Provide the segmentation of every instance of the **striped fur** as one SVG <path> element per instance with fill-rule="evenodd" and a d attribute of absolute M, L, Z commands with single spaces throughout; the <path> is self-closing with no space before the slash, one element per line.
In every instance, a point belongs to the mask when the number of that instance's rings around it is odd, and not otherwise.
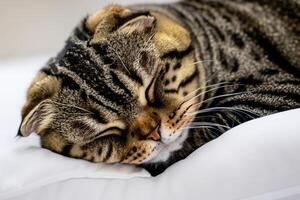
<path fill-rule="evenodd" d="M 98 162 L 140 164 L 156 176 L 173 163 L 184 158 L 200 146 L 214 139 L 230 128 L 249 120 L 276 112 L 300 107 L 300 60 L 299 15 L 300 5 L 298 0 L 279 1 L 217 0 L 192 0 L 172 4 L 136 6 L 125 8 L 118 6 L 110 6 L 83 20 L 75 29 L 67 41 L 64 49 L 43 68 L 31 86 L 28 92 L 27 102 L 23 110 L 23 121 L 20 134 L 27 135 L 34 131 L 40 135 L 44 147 L 64 155 Z M 50 113 L 49 117 L 43 117 L 42 113 Z"/>

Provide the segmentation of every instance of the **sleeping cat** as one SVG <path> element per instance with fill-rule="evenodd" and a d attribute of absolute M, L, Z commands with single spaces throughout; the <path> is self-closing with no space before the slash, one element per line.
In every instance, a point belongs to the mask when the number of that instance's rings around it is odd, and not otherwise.
<path fill-rule="evenodd" d="M 153 175 L 159 174 L 173 163 L 184 158 L 200 146 L 216 138 L 227 130 L 246 121 L 269 114 L 294 108 L 300 107 L 300 1 L 296 0 L 193 0 L 163 5 L 144 5 L 125 7 L 112 5 L 84 19 L 75 29 L 67 41 L 63 50 L 42 68 L 28 90 L 27 101 L 22 110 L 22 121 L 18 135 L 27 136 L 35 131 L 41 138 L 41 143 L 43 147 L 64 155 L 96 162 L 116 163 L 117 162 L 138 165 L 145 168 Z"/>

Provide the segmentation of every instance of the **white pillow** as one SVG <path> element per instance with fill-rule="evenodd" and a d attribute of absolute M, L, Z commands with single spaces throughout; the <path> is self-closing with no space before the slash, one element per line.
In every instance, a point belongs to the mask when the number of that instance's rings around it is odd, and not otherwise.
<path fill-rule="evenodd" d="M 54 199 L 59 200 L 64 200 L 68 199 L 77 200 L 87 199 L 92 200 L 106 199 L 113 200 L 129 200 L 141 198 L 144 200 L 163 200 L 167 199 L 178 200 L 186 199 L 223 200 L 243 199 L 260 200 L 294 200 L 300 198 L 300 125 L 299 121 L 300 113 L 300 109 L 296 109 L 290 111 L 284 112 L 250 121 L 234 128 L 213 141 L 196 150 L 192 155 L 168 168 L 163 174 L 154 178 L 137 178 L 122 180 L 100 179 L 81 178 L 83 179 L 72 179 L 65 181 L 59 182 L 22 194 L 18 193 L 0 194 L 0 199 L 7 199 L 3 197 L 13 197 L 14 200 L 50 200 Z"/>
<path fill-rule="evenodd" d="M 21 138 L 12 143 L 8 141 L 6 143 L 10 145 L 1 146 L 0 163 L 1 163 L 0 172 L 0 200 L 2 194 L 8 195 L 25 192 L 36 188 L 56 182 L 73 178 L 94 178 L 127 179 L 135 177 L 150 177 L 149 173 L 142 169 L 127 165 L 123 165 L 119 164 L 109 165 L 101 163 L 97 164 L 82 160 L 65 157 L 42 148 L 39 145 L 39 140 L 38 136 L 33 136 L 33 135 L 27 138 Z"/>
<path fill-rule="evenodd" d="M 118 194 L 114 191 L 121 191 L 126 190 L 126 194 L 120 194 L 124 200 L 140 196 L 144 199 L 153 199 L 153 195 L 158 199 L 192 199 L 239 199 L 293 186 L 300 185 L 300 109 L 284 112 L 248 122 L 233 129 L 224 134 L 217 139 L 203 146 L 186 159 L 173 165 L 158 177 L 150 179 L 132 179 L 124 181 L 106 181 L 105 178 L 113 178 L 150 177 L 146 171 L 129 166 L 117 165 L 94 164 L 81 160 L 67 158 L 38 147 L 38 138 L 33 136 L 16 140 L 14 136 L 20 122 L 19 112 L 24 100 L 25 90 L 36 72 L 45 61 L 46 57 L 24 60 L 18 62 L 0 62 L 0 95 L 0 119 L 1 123 L 0 144 L 0 199 L 16 196 L 48 184 L 69 179 L 76 182 L 76 178 L 100 178 L 94 179 L 97 191 L 93 191 L 92 187 L 81 185 L 79 180 L 80 191 L 72 189 L 73 199 L 83 199 L 82 190 L 101 193 L 102 199 L 110 199 Z M 108 183 L 112 187 L 105 187 Z M 26 196 L 21 195 L 20 199 Z"/>

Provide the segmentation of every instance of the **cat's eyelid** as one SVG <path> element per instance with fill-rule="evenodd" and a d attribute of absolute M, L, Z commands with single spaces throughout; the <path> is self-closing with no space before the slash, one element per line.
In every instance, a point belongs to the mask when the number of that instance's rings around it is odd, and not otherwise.
<path fill-rule="evenodd" d="M 125 130 L 121 129 L 118 127 L 111 127 L 107 128 L 98 132 L 97 135 L 98 135 L 95 139 L 110 135 L 115 135 L 122 136 Z"/>
<path fill-rule="evenodd" d="M 99 123 L 94 119 L 91 121 L 90 119 L 88 123 L 92 123 L 96 131 L 97 129 L 98 131 L 98 137 L 102 137 L 108 135 L 119 135 L 121 136 L 126 129 L 126 125 L 120 120 L 116 120 L 111 122 L 109 122 L 105 124 Z"/>
<path fill-rule="evenodd" d="M 161 80 L 161 78 L 165 73 L 165 72 L 162 68 L 161 70 L 157 70 L 157 73 L 156 71 L 155 75 L 148 85 L 145 91 L 145 97 L 147 101 L 147 103 L 151 106 L 156 106 L 154 107 L 161 106 L 161 102 L 159 96 L 157 92 L 159 91 L 157 86 Z"/>
<path fill-rule="evenodd" d="M 126 129 L 126 125 L 123 121 L 119 120 L 115 120 L 112 122 L 109 123 L 115 125 L 111 127 L 116 127 L 120 129 L 121 130 L 125 130 Z"/>
<path fill-rule="evenodd" d="M 113 129 L 117 130 L 122 131 L 126 130 L 126 126 L 124 122 L 120 120 L 113 120 L 115 121 L 108 122 L 102 130 L 104 131 L 108 129 Z"/>
<path fill-rule="evenodd" d="M 112 127 L 116 127 L 120 129 L 126 129 L 126 125 L 123 121 L 118 119 L 116 120 L 109 121 L 108 119 L 108 121 L 104 123 L 100 122 L 96 119 L 94 117 L 88 116 L 84 116 L 79 118 L 80 120 L 81 121 L 88 124 L 93 124 L 93 126 L 100 126 L 102 130 L 105 129 Z"/>
<path fill-rule="evenodd" d="M 162 70 L 157 69 L 156 72 L 155 72 L 153 77 L 147 86 L 145 92 L 145 97 L 148 103 L 152 104 L 155 100 L 155 92 L 156 84 L 159 79 L 161 75 L 160 73 L 162 73 Z"/>

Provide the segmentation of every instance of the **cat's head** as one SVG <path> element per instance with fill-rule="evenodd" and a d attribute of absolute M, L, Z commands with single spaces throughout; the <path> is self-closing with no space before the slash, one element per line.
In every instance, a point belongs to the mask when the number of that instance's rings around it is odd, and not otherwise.
<path fill-rule="evenodd" d="M 192 48 L 190 35 L 186 29 L 169 18 L 157 13 L 138 12 L 117 6 L 110 6 L 105 9 L 85 19 L 74 31 L 63 50 L 40 71 L 28 90 L 27 101 L 22 111 L 22 123 L 20 127 L 20 135 L 27 136 L 35 131 L 40 137 L 43 147 L 68 156 L 81 158 L 98 162 L 118 162 L 136 164 L 166 160 L 171 152 L 178 149 L 187 136 L 186 126 L 194 119 L 189 113 L 196 111 L 203 96 L 201 93 L 204 81 L 204 74 L 195 64 L 195 53 Z"/>

